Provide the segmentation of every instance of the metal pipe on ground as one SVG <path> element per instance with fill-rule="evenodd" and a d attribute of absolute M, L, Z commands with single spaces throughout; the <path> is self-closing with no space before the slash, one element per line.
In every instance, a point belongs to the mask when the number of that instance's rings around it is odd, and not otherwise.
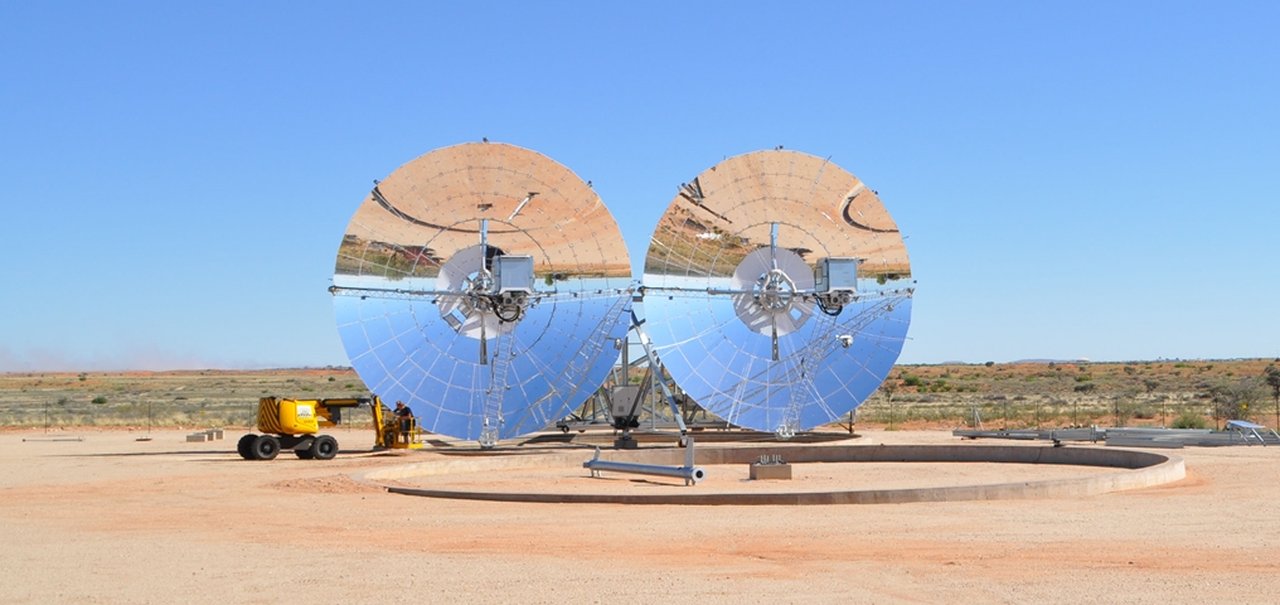
<path fill-rule="evenodd" d="M 600 471 L 607 471 L 673 477 L 683 479 L 686 486 L 695 484 L 705 478 L 705 472 L 702 468 L 694 466 L 694 438 L 686 437 L 685 465 L 681 466 L 668 466 L 600 460 L 600 448 L 595 451 L 593 458 L 583 463 L 583 467 L 591 471 L 591 477 L 600 477 Z"/>

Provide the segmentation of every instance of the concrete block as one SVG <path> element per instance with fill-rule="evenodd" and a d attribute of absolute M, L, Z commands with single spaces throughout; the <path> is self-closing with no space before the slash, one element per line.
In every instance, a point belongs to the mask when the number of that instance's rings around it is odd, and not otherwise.
<path fill-rule="evenodd" d="M 791 464 L 787 463 L 779 464 L 766 464 L 752 463 L 750 466 L 750 480 L 788 480 L 792 479 L 792 471 Z"/>
<path fill-rule="evenodd" d="M 208 434 L 202 432 L 198 433 L 188 434 L 186 438 L 186 442 L 204 442 L 209 440 Z"/>

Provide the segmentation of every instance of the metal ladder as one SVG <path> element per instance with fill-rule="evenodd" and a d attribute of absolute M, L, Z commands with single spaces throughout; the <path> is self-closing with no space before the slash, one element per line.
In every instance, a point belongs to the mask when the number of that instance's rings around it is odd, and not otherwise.
<path fill-rule="evenodd" d="M 570 358 L 563 370 L 558 370 L 561 375 L 567 377 L 573 389 L 580 384 L 592 361 L 596 359 L 607 342 L 613 342 L 604 338 L 590 338 L 583 342 Z M 515 420 L 517 429 L 530 428 L 536 430 L 560 420 L 560 418 L 546 418 L 536 406 Z M 592 333 L 598 334 L 602 325 L 615 321 L 622 309 L 631 298 L 630 292 L 617 293 L 617 299 L 606 313 L 604 318 Z M 537 425 L 530 427 L 523 426 L 531 421 Z M 557 395 L 561 395 L 552 384 L 551 389 Z M 542 368 L 545 372 L 552 368 Z"/>
<path fill-rule="evenodd" d="M 489 366 L 490 378 L 486 391 L 485 400 L 482 410 L 483 424 L 478 442 L 483 449 L 490 449 L 496 446 L 500 438 L 503 421 L 502 403 L 507 389 L 506 378 L 514 344 L 514 335 L 509 335 L 504 339 L 500 333 L 495 346 L 496 352 Z"/>
<path fill-rule="evenodd" d="M 784 433 L 789 432 L 782 427 L 789 421 L 798 422 L 800 409 L 806 401 L 793 389 L 801 383 L 795 380 L 798 376 L 807 376 L 802 373 L 812 360 L 825 358 L 840 345 L 834 334 L 828 333 L 825 338 L 820 333 L 802 352 L 805 356 L 802 362 L 795 365 L 788 377 L 793 387 L 791 397 L 779 428 L 778 436 L 785 439 Z M 897 304 L 909 298 L 909 294 L 895 293 L 877 301 L 862 312 L 843 324 L 832 324 L 839 330 L 855 335 L 866 326 L 890 311 Z M 764 380 L 752 389 L 740 391 L 743 397 L 754 397 L 769 387 L 766 369 L 743 381 L 749 383 Z"/>
<path fill-rule="evenodd" d="M 812 379 L 808 373 L 809 367 L 814 359 L 824 359 L 833 349 L 829 345 L 835 341 L 830 329 L 837 325 L 836 317 L 820 314 L 820 322 L 814 326 L 811 338 L 804 348 L 798 352 L 798 360 L 791 365 L 787 373 L 787 379 L 790 386 L 790 395 L 788 405 L 775 432 L 780 439 L 792 439 L 800 429 L 800 411 L 808 401 L 819 398 Z"/>

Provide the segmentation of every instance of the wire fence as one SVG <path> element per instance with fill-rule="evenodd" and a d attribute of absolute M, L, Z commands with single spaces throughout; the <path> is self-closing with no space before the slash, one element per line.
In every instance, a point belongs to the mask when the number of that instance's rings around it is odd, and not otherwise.
<path fill-rule="evenodd" d="M 862 424 L 882 425 L 889 428 L 904 428 L 919 425 L 995 429 L 1045 429 L 1096 426 L 1141 426 L 1175 428 L 1221 428 L 1227 417 L 1215 414 L 1215 406 L 1201 400 L 1129 401 L 1018 401 L 1014 400 L 971 402 L 928 402 L 894 401 L 876 397 L 857 410 L 857 421 Z M 1260 408 L 1245 416 L 1265 424 L 1276 420 L 1276 416 Z"/>

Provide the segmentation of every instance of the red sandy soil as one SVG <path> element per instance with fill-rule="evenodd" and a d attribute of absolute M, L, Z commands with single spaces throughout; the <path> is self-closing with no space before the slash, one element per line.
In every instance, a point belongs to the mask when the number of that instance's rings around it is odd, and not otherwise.
<path fill-rule="evenodd" d="M 1279 591 L 1280 489 L 1275 480 L 1280 447 L 1190 448 L 1173 452 L 1187 459 L 1188 479 L 1164 486 L 1085 498 L 883 505 L 780 507 L 523 504 L 440 500 L 394 495 L 355 481 L 351 475 L 385 466 L 427 460 L 439 453 L 369 454 L 371 436 L 360 430 L 337 430 L 344 452 L 332 462 L 304 461 L 286 455 L 272 462 L 243 461 L 233 452 L 238 433 L 210 443 L 186 443 L 181 432 L 155 432 L 151 441 L 137 442 L 139 431 L 0 432 L 0 603 L 76 603 L 477 602 L 563 603 L 624 601 L 769 603 L 786 602 L 1104 602 L 1149 603 L 1269 600 Z M 947 432 L 870 431 L 862 443 L 957 443 Z M 965 469 L 963 481 L 1001 480 L 1003 470 Z M 50 441 L 75 435 L 84 441 Z"/>

